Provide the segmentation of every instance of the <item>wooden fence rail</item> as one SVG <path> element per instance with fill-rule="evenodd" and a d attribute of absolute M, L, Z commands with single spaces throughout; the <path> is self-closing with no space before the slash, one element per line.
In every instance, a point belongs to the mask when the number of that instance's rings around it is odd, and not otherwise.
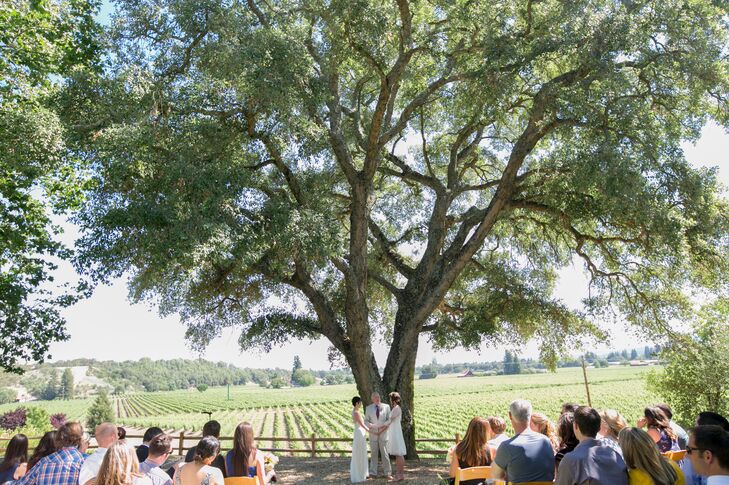
<path fill-rule="evenodd" d="M 308 444 L 308 448 L 296 449 L 291 448 L 261 447 L 260 450 L 274 453 L 303 453 L 315 458 L 319 454 L 351 454 L 351 449 L 326 449 L 321 444 L 336 443 L 350 443 L 351 439 L 345 438 L 319 437 L 314 433 L 309 437 L 257 437 L 257 442 L 261 443 L 268 442 L 272 443 L 287 442 L 302 442 Z M 177 435 L 170 435 L 176 443 L 174 447 L 180 456 L 192 447 L 187 445 L 187 441 L 196 441 L 201 438 L 199 434 L 190 435 L 182 431 Z M 452 437 L 415 439 L 416 443 L 459 443 L 461 434 L 457 433 Z M 427 455 L 444 455 L 448 454 L 448 449 L 427 450 L 415 448 L 418 454 Z M 223 446 L 222 442 L 234 440 L 232 436 L 220 436 L 221 451 L 229 450 L 230 446 Z M 126 439 L 142 439 L 143 435 L 126 434 Z M 0 443 L 10 441 L 10 437 L 0 437 Z M 94 450 L 97 446 L 93 442 L 88 448 Z M 28 440 L 39 440 L 41 437 L 29 437 Z M 0 453 L 4 453 L 6 448 L 0 448 Z"/>

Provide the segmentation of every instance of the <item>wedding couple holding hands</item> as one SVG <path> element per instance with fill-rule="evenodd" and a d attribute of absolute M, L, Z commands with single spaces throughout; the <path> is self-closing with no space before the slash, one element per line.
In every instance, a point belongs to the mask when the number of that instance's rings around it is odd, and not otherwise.
<path fill-rule="evenodd" d="M 377 477 L 380 456 L 381 455 L 384 475 L 392 481 L 402 481 L 404 477 L 404 458 L 406 450 L 401 424 L 402 412 L 400 406 L 400 396 L 397 392 L 393 392 L 388 395 L 392 406 L 382 403 L 379 393 L 373 393 L 371 397 L 372 404 L 366 407 L 364 419 L 361 414 L 362 400 L 357 396 L 352 399 L 353 410 L 352 415 L 354 426 L 354 435 L 352 447 L 352 458 L 350 466 L 351 483 L 362 483 L 369 477 L 373 478 Z M 396 473 L 394 479 L 391 475 L 390 455 L 396 456 Z M 368 431 L 370 438 L 371 459 L 368 467 L 366 437 Z"/>

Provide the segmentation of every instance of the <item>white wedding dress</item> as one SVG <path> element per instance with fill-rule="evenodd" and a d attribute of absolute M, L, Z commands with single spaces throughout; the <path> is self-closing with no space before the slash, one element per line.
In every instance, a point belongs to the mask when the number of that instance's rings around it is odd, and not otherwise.
<path fill-rule="evenodd" d="M 395 456 L 403 456 L 407 455 L 401 423 L 402 412 L 400 407 L 398 404 L 391 412 L 389 421 L 390 423 L 388 428 L 389 438 L 389 454 Z"/>
<path fill-rule="evenodd" d="M 367 446 L 365 432 L 359 423 L 362 419 L 358 411 L 352 411 L 352 420 L 354 424 L 354 430 L 352 446 L 352 456 L 350 466 L 351 483 L 361 483 L 366 481 L 369 474 Z"/>

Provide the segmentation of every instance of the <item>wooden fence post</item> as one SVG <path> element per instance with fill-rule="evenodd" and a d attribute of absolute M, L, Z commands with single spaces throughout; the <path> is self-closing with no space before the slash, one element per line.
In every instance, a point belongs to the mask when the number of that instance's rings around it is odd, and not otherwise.
<path fill-rule="evenodd" d="M 312 433 L 311 438 L 311 457 L 316 457 L 316 434 L 314 433 Z"/>
<path fill-rule="evenodd" d="M 457 445 L 460 441 L 460 433 L 456 433 L 455 436 L 455 441 Z"/>
<path fill-rule="evenodd" d="M 182 456 L 184 452 L 184 440 L 185 436 L 184 434 L 184 430 L 180 432 L 179 439 L 179 455 Z"/>

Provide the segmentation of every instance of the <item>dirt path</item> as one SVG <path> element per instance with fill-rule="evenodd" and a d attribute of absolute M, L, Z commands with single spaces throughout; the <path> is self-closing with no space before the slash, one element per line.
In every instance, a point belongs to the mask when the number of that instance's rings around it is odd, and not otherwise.
<path fill-rule="evenodd" d="M 276 468 L 279 479 L 278 483 L 283 485 L 294 484 L 349 484 L 349 458 L 303 458 L 281 457 L 279 463 Z M 448 467 L 444 460 L 421 460 L 417 462 L 406 462 L 406 478 L 403 484 L 434 485 L 440 482 L 439 476 L 446 478 L 448 473 Z M 384 479 L 367 480 L 366 485 L 384 485 L 389 483 Z"/>

